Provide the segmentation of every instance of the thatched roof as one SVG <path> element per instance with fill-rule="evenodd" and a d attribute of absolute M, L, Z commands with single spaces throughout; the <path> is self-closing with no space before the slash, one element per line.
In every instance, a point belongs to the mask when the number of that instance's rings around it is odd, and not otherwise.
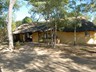
<path fill-rule="evenodd" d="M 13 34 L 24 33 L 25 30 L 35 26 L 37 25 L 33 23 L 30 24 L 23 24 L 16 28 L 13 32 Z"/>
<path fill-rule="evenodd" d="M 84 19 L 81 20 L 81 24 L 82 26 L 81 27 L 77 27 L 76 30 L 77 32 L 90 31 L 96 31 L 96 27 L 92 22 L 84 20 Z M 68 32 L 73 32 L 74 30 L 74 28 L 69 28 L 67 27 L 63 29 L 63 31 Z"/>
<path fill-rule="evenodd" d="M 26 33 L 30 32 L 34 32 L 39 31 L 37 32 L 42 32 L 54 29 L 54 28 L 51 27 L 45 24 L 37 26 L 39 25 L 35 24 L 31 23 L 33 24 L 23 24 L 17 28 L 16 29 L 13 33 L 13 34 Z M 81 24 L 82 26 L 81 27 L 77 27 L 76 30 L 77 32 L 90 31 L 96 31 L 96 27 L 92 22 L 84 20 L 84 19 L 81 20 Z M 68 32 L 74 32 L 74 28 L 70 28 L 66 27 L 61 31 Z"/>
<path fill-rule="evenodd" d="M 15 34 L 23 33 L 34 32 L 38 31 L 41 32 L 50 30 L 54 29 L 53 28 L 46 25 L 39 25 L 39 26 L 35 24 L 24 24 L 20 26 L 12 33 Z"/>

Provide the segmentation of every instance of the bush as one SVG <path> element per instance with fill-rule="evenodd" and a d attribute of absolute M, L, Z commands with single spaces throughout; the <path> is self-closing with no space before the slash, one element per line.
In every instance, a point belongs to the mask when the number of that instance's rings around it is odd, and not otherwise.
<path fill-rule="evenodd" d="M 15 43 L 15 48 L 20 48 L 21 45 L 19 41 Z"/>

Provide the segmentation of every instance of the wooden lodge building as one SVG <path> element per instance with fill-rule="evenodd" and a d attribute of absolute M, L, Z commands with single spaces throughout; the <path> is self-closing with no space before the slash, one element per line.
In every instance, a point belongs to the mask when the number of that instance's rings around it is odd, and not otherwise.
<path fill-rule="evenodd" d="M 24 24 L 18 27 L 13 33 L 13 37 L 15 42 L 19 41 L 22 42 L 47 42 L 48 39 L 48 43 L 50 41 L 51 42 L 52 38 L 51 40 L 52 36 L 51 38 L 52 34 L 51 36 L 52 33 L 51 33 L 53 29 L 53 28 L 50 27 L 50 28 L 45 25 L 39 25 L 41 26 L 34 25 L 33 23 L 31 24 Z"/>
<path fill-rule="evenodd" d="M 47 42 L 51 43 L 54 38 L 53 39 L 54 35 L 54 29 L 53 27 L 49 27 L 45 25 L 42 25 L 38 26 L 34 24 L 23 24 L 17 28 L 13 33 L 14 41 L 17 42 L 15 41 L 26 42 L 30 42 L 28 41 L 33 42 L 35 42 L 40 43 L 38 42 L 49 43 Z M 81 21 L 82 26 L 81 27 L 77 27 L 76 32 L 76 44 L 96 44 L 96 28 L 92 22 L 84 20 Z M 65 28 L 61 31 L 57 30 L 56 37 L 57 38 L 56 41 L 57 43 L 64 44 L 74 44 L 74 29 L 69 28 Z"/>

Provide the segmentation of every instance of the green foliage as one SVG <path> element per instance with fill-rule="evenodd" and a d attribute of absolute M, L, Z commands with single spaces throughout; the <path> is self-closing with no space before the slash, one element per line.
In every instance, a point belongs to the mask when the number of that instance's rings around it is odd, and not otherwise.
<path fill-rule="evenodd" d="M 12 24 L 12 30 L 13 32 L 16 28 L 16 23 L 14 21 Z"/>
<path fill-rule="evenodd" d="M 42 14 L 45 19 L 49 19 L 49 17 L 55 18 L 59 16 L 63 16 L 64 18 L 64 13 L 66 13 L 66 9 L 65 6 L 68 2 L 68 0 L 56 0 L 58 1 L 54 0 L 37 0 L 39 1 L 35 0 L 25 0 L 29 2 L 29 4 L 31 4 L 33 6 L 31 10 L 32 13 L 35 14 L 33 13 L 41 14 L 42 17 Z"/>
<path fill-rule="evenodd" d="M 96 16 L 92 22 L 96 25 Z"/>
<path fill-rule="evenodd" d="M 7 25 L 3 18 L 0 18 L 0 29 L 6 28 Z"/>
<path fill-rule="evenodd" d="M 91 0 L 87 3 L 86 7 L 86 10 L 92 13 L 96 11 L 96 0 Z"/>
<path fill-rule="evenodd" d="M 0 0 L 0 12 L 4 12 L 2 13 L 6 12 L 4 13 L 8 12 L 9 2 L 11 0 Z M 17 0 L 13 8 L 14 10 L 18 10 L 22 5 L 22 3 Z"/>
<path fill-rule="evenodd" d="M 0 0 L 0 42 L 3 42 L 8 40 L 7 33 L 7 20 L 6 20 L 8 15 L 6 14 L 8 14 L 9 0 Z M 15 4 L 14 8 L 12 9 L 15 10 L 19 9 L 19 8 L 21 4 L 19 2 L 18 4 L 18 0 Z M 15 26 L 15 24 L 12 24 L 13 29 L 12 27 L 13 31 L 16 27 Z"/>
<path fill-rule="evenodd" d="M 0 42 L 8 41 L 7 40 L 7 25 L 5 20 L 5 16 L 1 16 L 0 19 Z"/>
<path fill-rule="evenodd" d="M 23 23 L 32 23 L 32 19 L 29 17 L 25 17 L 22 22 Z"/>
<path fill-rule="evenodd" d="M 7 40 L 7 29 L 5 28 L 1 29 L 0 30 L 0 42 L 8 41 Z"/>
<path fill-rule="evenodd" d="M 16 23 L 16 27 L 20 27 L 18 26 L 22 25 L 22 21 L 16 21 L 15 25 Z"/>
<path fill-rule="evenodd" d="M 15 43 L 15 49 L 19 49 L 21 45 L 19 41 Z"/>

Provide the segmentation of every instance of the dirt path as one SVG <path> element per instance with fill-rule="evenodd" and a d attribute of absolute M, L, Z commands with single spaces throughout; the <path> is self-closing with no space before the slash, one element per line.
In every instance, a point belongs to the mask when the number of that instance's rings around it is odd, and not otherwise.
<path fill-rule="evenodd" d="M 26 45 L 25 45 L 21 47 L 19 51 L 17 50 L 16 49 L 13 53 L 5 52 L 0 51 L 0 65 L 2 68 L 3 72 L 96 72 L 96 56 L 91 54 L 82 55 L 81 56 L 79 51 L 77 54 L 77 55 L 73 53 L 72 54 L 69 50 L 69 52 L 65 49 L 55 49 L 47 48 L 47 49 L 43 47 L 34 47 Z M 83 51 L 82 53 L 84 54 Z"/>

